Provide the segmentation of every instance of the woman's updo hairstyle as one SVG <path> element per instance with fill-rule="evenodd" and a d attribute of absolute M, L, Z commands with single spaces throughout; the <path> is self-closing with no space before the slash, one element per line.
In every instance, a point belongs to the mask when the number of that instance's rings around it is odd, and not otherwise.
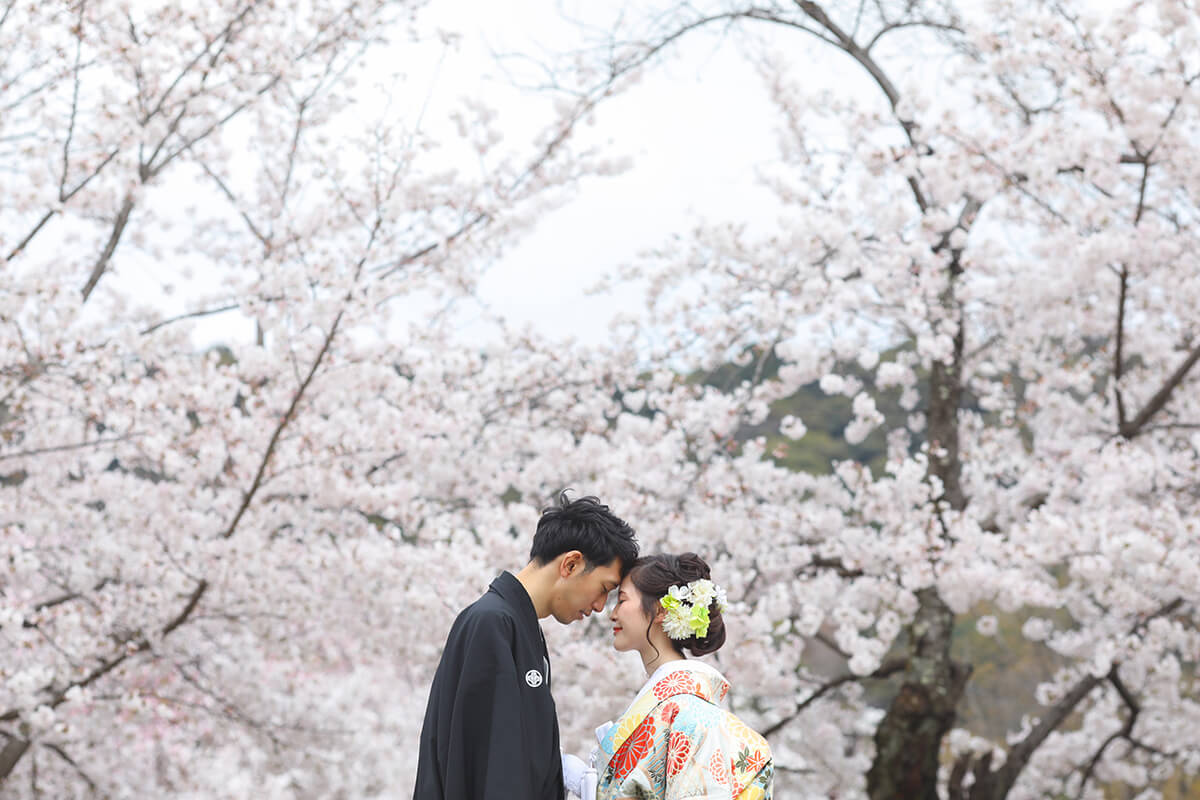
<path fill-rule="evenodd" d="M 672 586 L 685 586 L 694 580 L 711 579 L 709 566 L 700 556 L 691 551 L 677 555 L 659 554 L 645 556 L 636 560 L 629 573 L 629 579 L 642 595 L 642 609 L 652 619 L 660 609 L 659 600 L 666 595 Z M 676 647 L 687 650 L 694 655 L 701 656 L 715 652 L 724 644 L 726 636 L 722 615 L 714 597 L 709 606 L 709 624 L 707 635 L 699 639 L 694 635 L 686 639 L 672 640 Z"/>

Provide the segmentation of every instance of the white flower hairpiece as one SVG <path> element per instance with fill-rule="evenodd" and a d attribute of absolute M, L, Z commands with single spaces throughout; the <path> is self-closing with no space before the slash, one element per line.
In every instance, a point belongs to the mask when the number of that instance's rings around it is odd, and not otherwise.
<path fill-rule="evenodd" d="M 708 579 L 699 579 L 690 582 L 684 586 L 671 586 L 668 591 L 659 601 L 661 605 L 667 612 L 663 621 L 663 627 L 668 636 L 674 640 L 687 639 L 694 635 L 700 639 L 707 635 L 710 622 L 709 606 L 715 601 L 719 612 L 724 613 L 727 607 L 725 590 Z"/>

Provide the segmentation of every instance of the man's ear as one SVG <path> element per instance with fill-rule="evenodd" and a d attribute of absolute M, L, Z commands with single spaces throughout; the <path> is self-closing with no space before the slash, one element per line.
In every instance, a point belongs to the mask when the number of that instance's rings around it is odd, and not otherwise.
<path fill-rule="evenodd" d="M 584 569 L 585 561 L 583 554 L 577 550 L 573 550 L 563 554 L 559 562 L 559 576 L 564 579 L 580 572 Z"/>

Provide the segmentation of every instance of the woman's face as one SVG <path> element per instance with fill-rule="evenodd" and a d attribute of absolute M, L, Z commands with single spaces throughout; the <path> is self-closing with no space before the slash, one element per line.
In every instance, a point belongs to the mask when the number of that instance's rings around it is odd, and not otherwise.
<path fill-rule="evenodd" d="M 618 651 L 642 650 L 651 646 L 647 636 L 647 631 L 651 623 L 651 617 L 644 612 L 642 606 L 642 595 L 633 584 L 629 577 L 625 577 L 619 587 L 616 604 L 610 616 L 613 623 L 613 646 Z"/>

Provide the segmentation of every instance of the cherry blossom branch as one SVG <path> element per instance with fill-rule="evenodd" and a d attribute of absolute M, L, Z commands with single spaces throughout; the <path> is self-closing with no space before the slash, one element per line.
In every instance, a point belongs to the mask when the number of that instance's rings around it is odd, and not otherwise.
<path fill-rule="evenodd" d="M 200 600 L 209 587 L 208 581 L 201 579 L 189 597 L 187 602 L 183 609 L 163 628 L 162 633 L 164 637 L 168 635 L 187 621 L 194 611 Z"/>
<path fill-rule="evenodd" d="M 827 14 L 821 6 L 811 0 L 794 0 L 795 4 L 807 15 L 833 35 L 838 46 L 858 62 L 871 76 L 884 92 L 893 108 L 899 103 L 899 92 L 875 60 L 868 53 L 869 48 L 860 47 L 852 36 L 841 29 Z M 910 134 L 910 143 L 912 140 L 912 123 L 902 121 L 906 131 Z"/>
<path fill-rule="evenodd" d="M 230 538 L 234 533 L 243 516 L 250 505 L 262 484 L 267 469 L 279 440 L 284 430 L 294 417 L 299 405 L 316 374 L 336 335 L 345 310 L 339 312 L 326 336 L 318 353 L 298 389 L 294 394 L 288 408 L 273 432 L 250 487 L 244 492 L 242 501 L 228 527 L 222 534 L 222 538 Z"/>
<path fill-rule="evenodd" d="M 869 53 L 869 48 L 863 48 L 831 19 L 821 6 L 811 0 L 794 0 L 795 4 L 807 15 L 827 30 L 836 38 L 838 46 L 862 66 L 871 76 L 886 96 L 893 111 L 895 111 L 900 99 L 900 93 L 879 64 Z M 906 177 L 915 201 L 922 212 L 928 210 L 928 203 L 916 178 L 910 175 Z M 896 118 L 903 129 L 911 145 L 916 149 L 915 124 L 911 119 L 903 119 L 897 114 Z"/>
<path fill-rule="evenodd" d="M 206 42 L 204 47 L 181 69 L 172 82 L 163 92 L 154 108 L 144 113 L 141 122 L 146 125 L 154 116 L 161 112 L 169 97 L 182 81 L 211 50 L 214 44 L 219 41 L 223 43 L 221 48 L 210 61 L 210 68 L 214 63 L 215 59 L 223 50 L 232 37 L 235 25 L 244 20 L 247 15 L 259 4 L 257 0 L 246 6 L 233 18 L 226 25 L 216 36 Z"/>
<path fill-rule="evenodd" d="M 127 193 L 115 218 L 109 238 L 100 256 L 93 266 L 89 277 L 82 290 L 83 301 L 87 302 L 108 266 L 126 227 L 134 205 L 133 193 Z M 155 166 L 153 162 L 169 138 L 174 135 L 187 110 L 185 101 L 150 157 L 140 165 L 139 176 L 143 184 L 158 173 L 178 154 L 178 150 Z M 74 91 L 70 121 L 63 151 L 63 169 L 60 185 L 60 198 L 65 187 L 70 143 L 73 134 L 79 87 L 79 65 L 78 54 L 83 39 L 80 32 L 77 44 Z M 160 98 L 156 107 L 144 116 L 143 124 L 159 113 L 171 92 L 211 46 L 210 42 L 181 72 Z M 189 143 L 193 143 L 206 136 L 245 107 L 244 103 L 230 114 Z M 34 234 L 49 219 L 48 215 L 35 229 Z M 238 15 L 240 20 L 250 10 L 251 6 Z M 235 23 L 231 22 L 223 35 L 227 35 Z M 28 243 L 28 239 L 13 252 L 18 252 Z M 82 17 L 83 8 L 82 3 L 79 10 Z M 202 82 L 207 76 L 207 70 L 202 77 Z"/>
<path fill-rule="evenodd" d="M 920 27 L 960 34 L 964 31 L 958 26 L 921 19 L 902 22 L 887 23 L 879 30 L 863 48 L 864 52 L 869 53 L 872 49 L 883 36 L 895 30 L 912 27 Z"/>
<path fill-rule="evenodd" d="M 59 212 L 55 209 L 51 209 L 44 214 L 29 233 L 10 251 L 6 258 L 6 261 L 12 261 L 17 255 L 21 253 L 24 249 L 48 221 Z"/>
<path fill-rule="evenodd" d="M 1150 165 L 1148 154 L 1141 162 L 1142 172 L 1139 184 L 1138 201 L 1134 217 L 1134 226 L 1139 224 L 1146 207 L 1145 203 L 1148 181 Z"/>
<path fill-rule="evenodd" d="M 906 658 L 894 658 L 887 661 L 876 670 L 868 675 L 863 676 L 847 673 L 830 680 L 820 686 L 799 703 L 791 713 L 762 731 L 763 738 L 767 738 L 776 733 L 796 719 L 807 707 L 826 694 L 840 686 L 849 683 L 866 680 L 876 680 L 886 678 L 908 667 L 910 661 Z"/>
<path fill-rule="evenodd" d="M 62 445 L 39 448 L 5 454 L 0 454 L 0 461 L 54 452 L 60 452 L 81 449 L 98 446 L 104 444 L 126 441 L 142 435 L 130 433 L 117 437 L 67 445 Z"/>
<path fill-rule="evenodd" d="M 1135 724 L 1141 709 L 1140 706 L 1120 679 L 1118 673 L 1118 667 L 1114 666 L 1107 676 L 1109 680 L 1115 688 L 1129 710 L 1129 714 L 1121 728 L 1106 738 L 1093 755 L 1082 774 L 1080 785 L 1076 795 L 1077 800 L 1083 796 L 1088 782 L 1091 778 L 1097 764 L 1110 744 L 1120 738 L 1130 739 Z"/>
<path fill-rule="evenodd" d="M 34 605 L 34 611 L 39 611 L 58 606 L 76 599 L 85 599 L 85 595 L 81 592 L 70 592 L 45 601 L 40 602 Z M 93 593 L 99 591 L 110 583 L 116 583 L 113 579 L 106 577 L 99 581 L 91 590 Z"/>
<path fill-rule="evenodd" d="M 70 757 L 62 747 L 54 743 L 43 743 L 43 746 L 60 757 L 64 761 L 74 769 L 75 771 L 87 784 L 93 795 L 97 795 L 98 787 L 94 781 L 80 766 L 75 760 Z"/>
<path fill-rule="evenodd" d="M 1200 429 L 1200 423 L 1187 423 L 1181 422 L 1179 423 L 1166 423 L 1153 425 L 1149 425 L 1143 428 L 1141 432 L 1180 430 L 1195 430 Z"/>
<path fill-rule="evenodd" d="M 976 780 L 970 791 L 969 797 L 973 800 L 998 800 L 1006 795 L 1038 747 L 1069 717 L 1076 707 L 1099 683 L 1101 679 L 1089 674 L 1079 680 L 1034 728 L 1029 735 L 1010 750 L 1003 766 L 994 772 L 990 770 L 991 753 L 985 754 L 975 765 L 974 773 Z M 964 754 L 959 760 L 961 767 L 956 763 L 954 774 L 960 778 L 956 788 L 958 797 L 962 797 L 961 781 L 970 760 L 969 754 Z"/>
<path fill-rule="evenodd" d="M 139 169 L 139 178 L 144 184 L 154 178 L 181 154 L 214 133 L 242 112 L 255 100 L 274 88 L 282 78 L 282 74 L 276 74 L 256 90 L 253 95 L 192 137 L 184 139 L 183 143 L 163 156 L 161 160 L 155 163 L 170 138 L 175 135 L 187 109 L 186 100 L 148 159 L 142 160 Z M 133 194 L 127 194 L 115 220 L 110 237 L 99 259 L 93 267 L 88 280 L 83 289 L 83 295 L 86 302 L 106 269 L 127 224 L 133 205 Z M 158 113 L 162 106 L 162 101 L 151 115 Z M 207 76 L 207 70 L 202 77 L 202 82 Z M 25 242 L 18 249 L 24 248 Z"/>
<path fill-rule="evenodd" d="M 71 107 L 67 129 L 64 139 L 62 157 L 62 168 L 59 186 L 60 197 L 65 191 L 69 166 L 70 147 L 73 139 L 78 110 L 79 91 L 81 82 L 80 73 L 83 36 L 83 22 L 86 3 L 80 1 L 75 31 L 76 39 L 75 55 L 73 69 L 73 79 Z"/>
<path fill-rule="evenodd" d="M 86 676 L 70 683 L 64 688 L 56 692 L 45 704 L 53 709 L 62 704 L 73 689 L 87 687 L 114 670 L 131 657 L 151 649 L 151 643 L 143 638 L 136 642 L 128 641 L 123 643 L 124 649 L 118 654 L 104 660 Z M 163 627 L 161 634 L 164 638 L 189 620 L 209 586 L 207 581 L 201 580 L 189 596 L 182 610 Z M 9 742 L 0 754 L 0 786 L 29 747 L 29 742 L 12 736 Z M 14 708 L 0 714 L 0 722 L 10 722 L 19 718 L 20 711 Z"/>
<path fill-rule="evenodd" d="M 170 139 L 177 134 L 179 126 L 188 110 L 188 101 L 184 101 L 148 159 L 139 158 L 139 178 L 142 183 L 148 183 L 180 155 L 218 130 L 248 107 L 256 99 L 272 89 L 282 78 L 282 74 L 276 74 L 247 99 L 192 137 L 186 138 L 180 146 L 166 153 L 159 162 L 155 163 Z M 127 193 L 116 217 L 106 246 L 92 269 L 88 279 L 82 290 L 84 303 L 89 299 L 95 287 L 105 272 L 126 227 L 134 204 L 132 193 Z M 211 48 L 211 41 L 181 72 L 160 98 L 157 106 L 144 116 L 144 123 L 161 112 L 168 96 L 186 73 L 190 71 Z M 239 16 L 229 23 L 218 38 L 228 42 L 234 24 L 245 16 L 254 4 L 245 8 Z M 224 46 L 210 58 L 210 68 L 214 64 Z M 201 76 L 202 85 L 206 80 L 209 73 L 206 69 Z"/>
<path fill-rule="evenodd" d="M 126 641 L 122 652 L 107 659 L 101 660 L 100 664 L 84 677 L 70 683 L 63 689 L 54 693 L 54 697 L 45 704 L 52 708 L 57 707 L 65 700 L 67 694 L 74 688 L 86 688 L 125 662 L 130 656 L 150 650 L 151 646 L 150 642 L 143 638 L 136 642 Z M 207 581 L 201 580 L 190 594 L 182 610 L 162 628 L 161 634 L 164 638 L 189 620 L 209 586 Z M 7 722 L 19 718 L 20 712 L 16 709 L 11 709 L 0 715 L 0 722 Z M 6 775 L 0 770 L 0 780 Z"/>
<path fill-rule="evenodd" d="M 52 208 L 44 213 L 32 229 L 8 254 L 6 260 L 11 261 L 24 250 L 33 239 L 50 220 L 62 210 L 57 208 Z M 91 173 L 83 179 L 71 190 L 64 194 L 60 186 L 59 203 L 65 203 L 71 199 L 80 191 L 110 163 L 119 154 L 120 148 L 111 151 Z"/>
<path fill-rule="evenodd" d="M 58 72 L 45 79 L 40 83 L 28 89 L 24 93 L 0 107 L 0 115 L 20 106 L 41 92 L 53 86 L 65 76 L 66 72 Z M 33 73 L 38 69 L 49 65 L 53 59 L 47 58 L 40 61 L 36 61 L 13 75 L 8 76 L 4 88 L 14 85 L 17 79 Z"/>
<path fill-rule="evenodd" d="M 140 335 L 147 335 L 161 328 L 174 323 L 188 319 L 209 316 L 227 312 L 241 308 L 242 303 L 234 303 L 212 309 L 206 309 L 182 314 L 162 320 L 141 331 Z"/>
<path fill-rule="evenodd" d="M 384 270 L 381 276 L 384 280 L 428 254 L 451 244 L 468 233 L 476 226 L 491 220 L 489 215 L 482 211 L 477 213 L 448 236 L 436 242 L 433 242 L 405 255 L 394 261 L 376 267 L 377 270 Z"/>
<path fill-rule="evenodd" d="M 144 179 L 147 180 L 156 176 L 169 164 L 182 153 L 190 149 L 197 143 L 207 138 L 250 106 L 253 101 L 270 91 L 281 79 L 282 75 L 276 75 L 256 91 L 254 95 L 234 108 L 228 113 L 191 138 L 186 139 L 176 148 L 165 155 L 159 164 L 151 166 L 151 162 L 147 162 L 143 168 Z M 166 141 L 165 136 L 162 143 Z"/>
<path fill-rule="evenodd" d="M 0 752 L 0 781 L 4 780 L 11 772 L 30 746 L 30 742 L 21 738 L 5 733 L 8 739 L 4 747 Z"/>
<path fill-rule="evenodd" d="M 235 196 L 224 180 L 211 169 L 205 161 L 197 159 L 197 163 L 204 172 L 211 178 L 237 211 L 251 233 L 263 246 L 268 254 L 272 248 L 270 239 L 267 235 L 263 234 L 251 219 L 246 211 L 242 209 Z"/>
<path fill-rule="evenodd" d="M 1098 677 L 1089 673 L 1081 678 L 1038 723 L 1031 732 L 1008 752 L 1004 765 L 993 772 L 986 765 L 990 763 L 991 753 L 986 755 L 976 763 L 974 773 L 976 780 L 969 793 L 970 800 L 1003 800 L 1037 749 L 1074 711 L 1077 705 L 1091 693 L 1103 680 L 1110 680 L 1115 668 L 1109 675 Z M 1184 604 L 1182 598 L 1176 598 L 1140 620 L 1132 626 L 1131 632 L 1135 634 L 1144 629 L 1153 619 L 1171 614 Z M 958 775 L 959 783 L 956 790 L 952 785 L 951 797 L 962 797 L 961 779 L 965 775 L 966 763 L 960 766 L 957 762 L 951 776 Z M 959 761 L 970 761 L 970 754 L 964 754 Z"/>
<path fill-rule="evenodd" d="M 852 569 L 846 566 L 840 558 L 835 558 L 813 557 L 808 566 L 823 569 L 830 569 L 843 578 L 855 578 L 865 575 L 861 569 Z"/>
<path fill-rule="evenodd" d="M 1119 434 L 1126 439 L 1132 439 L 1144 432 L 1147 424 L 1151 418 L 1165 407 L 1175 389 L 1182 384 L 1191 369 L 1200 359 L 1200 344 L 1197 344 L 1185 358 L 1177 368 L 1166 380 L 1160 388 L 1136 417 L 1119 427 Z"/>
<path fill-rule="evenodd" d="M 1120 381 L 1123 375 L 1124 359 L 1123 355 L 1124 341 L 1124 326 L 1128 279 L 1128 269 L 1123 265 L 1119 277 L 1120 278 L 1115 348 L 1113 371 L 1113 379 L 1115 399 L 1118 416 L 1118 430 L 1123 429 L 1126 424 L 1126 413 L 1122 393 L 1120 387 Z"/>
<path fill-rule="evenodd" d="M 134 199 L 132 193 L 127 193 L 117 214 L 108 240 L 100 256 L 94 265 L 87 281 L 82 289 L 84 303 L 89 299 L 98 282 L 105 271 L 113 255 L 127 224 L 134 205 Z"/>
<path fill-rule="evenodd" d="M 284 430 L 294 417 L 298 407 L 335 338 L 345 313 L 345 307 L 338 312 L 320 349 L 298 389 L 294 394 L 288 408 L 273 433 L 250 487 L 243 495 L 243 499 L 229 526 L 221 537 L 228 539 L 233 535 L 239 523 L 261 486 L 267 469 L 279 440 Z M 355 266 L 354 273 L 354 282 L 358 281 L 378 235 L 383 225 L 383 218 L 377 215 L 362 255 Z"/>

